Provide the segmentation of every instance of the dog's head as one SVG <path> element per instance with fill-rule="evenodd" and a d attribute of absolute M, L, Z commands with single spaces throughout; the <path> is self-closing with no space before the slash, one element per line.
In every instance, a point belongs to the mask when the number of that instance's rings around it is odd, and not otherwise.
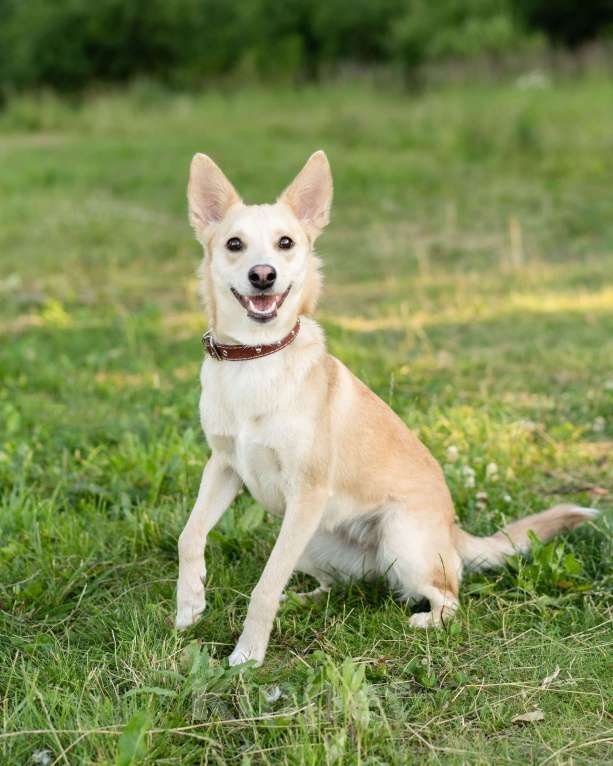
<path fill-rule="evenodd" d="M 280 337 L 290 330 L 298 315 L 314 311 L 320 288 L 319 262 L 313 251 L 314 241 L 328 222 L 332 196 L 332 178 L 329 163 L 323 150 L 312 155 L 295 179 L 274 204 L 246 205 L 218 166 L 206 155 L 196 154 L 192 160 L 188 190 L 190 220 L 197 237 L 204 249 L 204 261 L 201 269 L 202 287 L 212 328 L 218 336 L 245 343 L 260 342 Z"/>

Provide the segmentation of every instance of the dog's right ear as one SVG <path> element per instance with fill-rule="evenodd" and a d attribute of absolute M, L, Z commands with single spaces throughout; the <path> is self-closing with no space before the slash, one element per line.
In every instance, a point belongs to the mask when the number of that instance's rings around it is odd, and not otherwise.
<path fill-rule="evenodd" d="M 205 154 L 198 153 L 192 158 L 188 188 L 189 215 L 191 224 L 199 240 L 204 244 L 207 230 L 210 226 L 222 220 L 232 206 L 242 201 L 233 186 L 213 160 Z"/>

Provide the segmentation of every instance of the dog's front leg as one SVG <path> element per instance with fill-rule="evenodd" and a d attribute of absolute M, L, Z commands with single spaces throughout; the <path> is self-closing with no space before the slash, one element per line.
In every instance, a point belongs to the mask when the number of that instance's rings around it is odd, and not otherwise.
<path fill-rule="evenodd" d="M 318 527 L 323 513 L 327 494 L 324 489 L 304 489 L 288 501 L 280 532 L 260 579 L 252 593 L 242 633 L 229 659 L 230 665 L 237 665 L 253 659 L 258 665 L 262 663 L 267 647 L 274 619 L 279 607 L 281 595 L 299 560 L 306 546 Z"/>
<path fill-rule="evenodd" d="M 204 469 L 196 501 L 185 527 L 179 538 L 179 573 L 177 589 L 177 611 L 175 624 L 177 629 L 183 629 L 194 623 L 198 619 L 205 607 L 204 579 L 206 574 L 204 550 L 208 533 L 212 529 L 236 496 L 241 486 L 241 480 L 224 458 L 213 453 Z"/>

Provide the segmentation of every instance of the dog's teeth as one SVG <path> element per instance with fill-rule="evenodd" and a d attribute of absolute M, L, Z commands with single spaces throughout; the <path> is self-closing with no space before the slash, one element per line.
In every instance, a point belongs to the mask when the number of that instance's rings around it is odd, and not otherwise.
<path fill-rule="evenodd" d="M 263 316 L 267 316 L 272 314 L 276 308 L 276 303 L 272 309 L 264 309 L 257 307 L 251 299 L 248 299 L 248 303 L 250 311 L 253 313 L 259 314 Z"/>
<path fill-rule="evenodd" d="M 252 312 L 257 313 L 265 313 L 264 311 L 256 306 L 252 300 L 249 300 L 249 307 Z"/>

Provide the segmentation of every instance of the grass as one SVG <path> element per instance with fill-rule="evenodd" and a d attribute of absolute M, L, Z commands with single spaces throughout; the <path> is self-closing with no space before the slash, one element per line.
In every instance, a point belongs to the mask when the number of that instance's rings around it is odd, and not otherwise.
<path fill-rule="evenodd" d="M 601 764 L 610 758 L 611 536 L 608 515 L 495 574 L 467 577 L 458 620 L 441 633 L 408 630 L 408 610 L 376 583 L 335 589 L 325 603 L 307 608 L 290 601 L 280 611 L 264 667 L 235 675 L 223 663 L 240 631 L 248 599 L 274 539 L 276 524 L 242 494 L 210 540 L 206 618 L 183 636 L 171 630 L 177 569 L 176 540 L 191 506 L 207 451 L 196 416 L 203 319 L 195 290 L 199 250 L 188 229 L 185 207 L 186 172 L 192 153 L 203 149 L 217 159 L 249 201 L 274 198 L 314 148 L 327 149 L 336 175 L 336 199 L 332 225 L 319 244 L 328 280 L 320 315 L 332 349 L 415 429 L 443 464 L 464 526 L 487 534 L 507 520 L 564 500 L 610 509 L 613 375 L 613 218 L 610 213 L 611 83 L 595 79 L 558 82 L 541 91 L 510 85 L 445 88 L 413 95 L 357 87 L 171 95 L 145 85 L 72 104 L 49 97 L 15 99 L 0 115 L 0 291 L 0 526 L 0 675 L 2 764 L 28 764 L 44 750 L 54 764 Z M 543 720 L 512 721 L 537 709 Z"/>

